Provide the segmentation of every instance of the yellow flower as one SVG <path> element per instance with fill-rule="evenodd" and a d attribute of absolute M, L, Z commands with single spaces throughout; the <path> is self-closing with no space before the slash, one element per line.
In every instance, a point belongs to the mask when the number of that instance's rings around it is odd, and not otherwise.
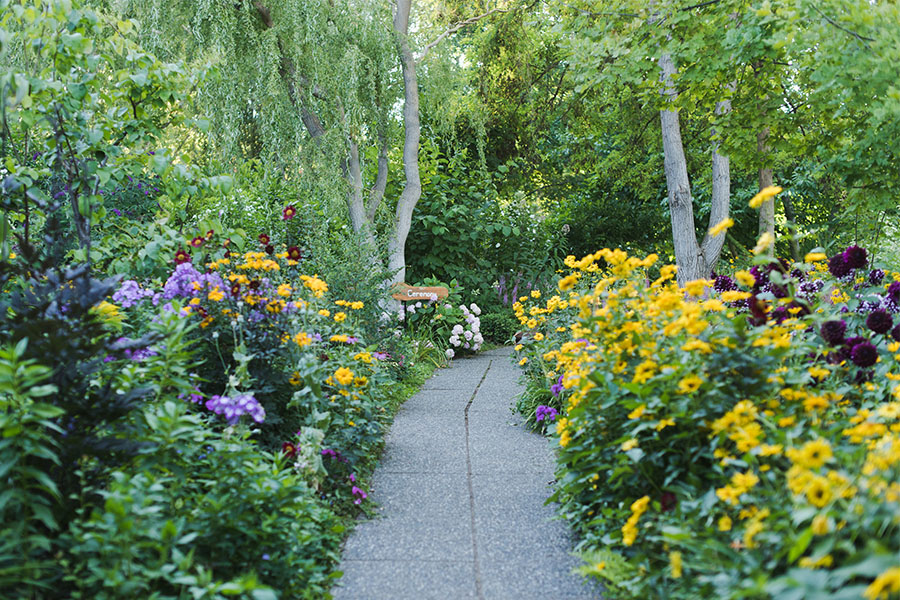
<path fill-rule="evenodd" d="M 682 379 L 679 383 L 679 392 L 685 394 L 692 393 L 698 389 L 702 385 L 703 381 L 702 379 L 695 375 L 691 375 Z"/>
<path fill-rule="evenodd" d="M 290 385 L 299 385 L 302 381 L 301 377 L 298 371 L 294 371 L 289 381 Z"/>
<path fill-rule="evenodd" d="M 580 272 L 575 272 L 561 279 L 558 283 L 558 287 L 560 291 L 566 291 L 572 289 L 576 284 L 580 276 Z"/>
<path fill-rule="evenodd" d="M 670 426 L 674 426 L 676 422 L 672 419 L 668 418 L 667 419 L 663 419 L 659 421 L 659 422 L 655 427 L 655 431 L 662 431 L 665 427 Z"/>
<path fill-rule="evenodd" d="M 354 360 L 358 360 L 363 362 L 367 364 L 372 364 L 373 360 L 371 353 L 367 352 L 361 352 L 354 355 Z"/>
<path fill-rule="evenodd" d="M 748 292 L 744 292 L 731 290 L 722 293 L 720 297 L 725 302 L 733 302 L 743 300 L 750 298 L 751 294 Z"/>
<path fill-rule="evenodd" d="M 121 323 L 121 315 L 119 311 L 119 307 L 116 305 L 106 301 L 102 301 L 91 309 L 91 312 L 93 312 L 99 316 L 101 320 L 108 322 L 117 323 Z"/>
<path fill-rule="evenodd" d="M 350 304 L 350 308 L 354 310 L 359 310 L 363 308 L 365 304 L 361 301 L 355 301 L 351 303 Z"/>
<path fill-rule="evenodd" d="M 344 385 L 349 385 L 353 381 L 354 377 L 353 371 L 345 367 L 341 367 L 336 370 L 334 374 L 334 378 L 339 384 Z"/>
<path fill-rule="evenodd" d="M 524 345 L 522 344 L 517 344 L 514 349 L 518 352 L 519 351 L 521 351 L 524 347 Z"/>
<path fill-rule="evenodd" d="M 532 290 L 530 294 L 532 296 L 531 297 L 536 299 L 541 297 L 541 292 L 538 290 Z"/>
<path fill-rule="evenodd" d="M 524 366 L 527 362 L 527 357 L 524 357 L 518 362 L 519 366 Z"/>
<path fill-rule="evenodd" d="M 328 341 L 340 343 L 344 343 L 348 342 L 349 338 L 347 335 L 343 334 L 338 334 L 330 337 Z"/>
<path fill-rule="evenodd" d="M 675 551 L 669 553 L 670 565 L 673 579 L 681 578 L 682 574 L 682 556 L 681 552 Z"/>
<path fill-rule="evenodd" d="M 822 261 L 827 259 L 827 255 L 823 253 L 819 252 L 811 252 L 806 254 L 803 261 L 809 263 Z"/>
<path fill-rule="evenodd" d="M 630 450 L 638 446 L 638 439 L 632 438 L 624 442 L 621 446 L 621 450 L 626 451 Z"/>
<path fill-rule="evenodd" d="M 331 312 L 326 309 L 322 309 L 318 311 L 318 314 L 324 317 L 329 317 Z"/>
<path fill-rule="evenodd" d="M 889 568 L 878 576 L 866 589 L 862 595 L 868 600 L 887 600 L 891 595 L 900 592 L 900 566 Z"/>
<path fill-rule="evenodd" d="M 339 323 L 344 321 L 347 317 L 346 313 L 342 312 L 337 312 L 334 316 L 334 321 Z"/>
<path fill-rule="evenodd" d="M 534 334 L 534 337 L 535 341 L 540 341 L 544 339 L 544 334 L 539 332 L 538 332 Z"/>
<path fill-rule="evenodd" d="M 298 346 L 303 347 L 311 344 L 312 340 L 308 334 L 304 332 L 300 332 L 295 335 L 292 339 Z"/>
<path fill-rule="evenodd" d="M 709 236 L 715 237 L 723 233 L 728 229 L 734 225 L 734 221 L 730 218 L 726 218 L 714 226 L 709 229 Z"/>
<path fill-rule="evenodd" d="M 604 561 L 600 561 L 594 565 L 594 569 L 597 571 L 602 571 L 606 566 L 606 562 Z"/>
<path fill-rule="evenodd" d="M 764 232 L 759 238 L 756 245 L 751 252 L 755 255 L 758 255 L 766 251 L 774 245 L 775 239 L 773 235 L 768 232 Z"/>
<path fill-rule="evenodd" d="M 755 285 L 756 281 L 755 277 L 749 272 L 745 270 L 735 272 L 735 279 L 740 283 L 746 287 L 752 287 Z"/>
<path fill-rule="evenodd" d="M 778 186 L 768 186 L 755 195 L 749 202 L 749 206 L 755 209 L 760 207 L 765 202 L 780 193 L 784 189 Z"/>
<path fill-rule="evenodd" d="M 684 287 L 685 291 L 692 296 L 702 296 L 711 283 L 709 280 L 703 279 L 698 279 L 686 283 Z"/>
<path fill-rule="evenodd" d="M 827 516 L 820 514 L 813 519 L 811 526 L 812 531 L 814 535 L 822 536 L 829 532 L 830 528 Z"/>
<path fill-rule="evenodd" d="M 818 437 L 818 439 L 805 443 L 800 449 L 790 448 L 786 453 L 793 463 L 808 468 L 816 468 L 820 467 L 833 457 L 832 448 L 828 441 Z"/>
<path fill-rule="evenodd" d="M 214 289 L 209 292 L 207 296 L 209 300 L 217 302 L 221 301 L 226 295 L 220 290 L 217 285 Z"/>
<path fill-rule="evenodd" d="M 721 517 L 718 521 L 718 529 L 723 532 L 731 530 L 732 526 L 732 520 L 728 515 Z"/>
<path fill-rule="evenodd" d="M 832 497 L 832 491 L 830 483 L 827 478 L 820 476 L 812 476 L 806 486 L 806 496 L 808 501 L 815 506 L 821 508 L 827 505 L 830 501 Z"/>
<path fill-rule="evenodd" d="M 534 329 L 537 325 L 537 322 L 534 318 L 530 319 L 526 322 L 526 326 L 530 329 Z"/>
<path fill-rule="evenodd" d="M 637 419 L 641 417 L 644 413 L 646 409 L 646 404 L 642 404 L 637 407 L 628 414 L 628 419 Z"/>
<path fill-rule="evenodd" d="M 305 286 L 312 291 L 315 297 L 322 297 L 328 290 L 327 284 L 316 276 L 310 277 L 303 274 L 300 278 L 304 283 Z"/>
<path fill-rule="evenodd" d="M 277 289 L 277 294 L 283 297 L 287 297 L 291 295 L 292 289 L 290 285 L 286 283 L 282 283 L 284 284 L 279 285 Z"/>

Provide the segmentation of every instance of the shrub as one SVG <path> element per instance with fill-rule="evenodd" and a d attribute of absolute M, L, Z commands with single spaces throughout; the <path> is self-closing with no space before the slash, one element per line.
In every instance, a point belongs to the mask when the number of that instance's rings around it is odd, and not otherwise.
<path fill-rule="evenodd" d="M 602 560 L 585 571 L 608 580 L 611 593 L 619 597 L 824 598 L 879 596 L 897 569 L 900 448 L 900 386 L 896 383 L 900 344 L 885 326 L 900 310 L 892 294 L 900 295 L 900 284 L 865 269 L 865 253 L 850 249 L 830 262 L 847 262 L 838 280 L 830 278 L 819 254 L 790 269 L 763 251 L 752 269 L 725 280 L 688 282 L 682 290 L 672 280 L 675 267 L 663 266 L 655 282 L 646 278 L 655 256 L 640 260 L 609 249 L 566 263 L 573 269 L 557 285 L 567 296 L 554 296 L 539 305 L 534 297 L 515 306 L 521 322 L 535 334 L 520 347 L 520 359 L 535 387 L 557 385 L 564 408 L 557 425 L 560 447 L 557 496 L 563 514 L 579 530 L 587 557 L 614 551 L 616 568 L 606 571 Z M 829 323 L 844 321 L 840 336 Z"/>

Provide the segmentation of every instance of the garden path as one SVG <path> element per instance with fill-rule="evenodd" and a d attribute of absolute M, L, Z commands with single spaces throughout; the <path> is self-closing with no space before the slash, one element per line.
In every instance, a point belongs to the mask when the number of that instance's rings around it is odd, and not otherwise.
<path fill-rule="evenodd" d="M 525 431 L 521 418 L 509 411 L 515 396 L 523 390 L 517 382 L 519 372 L 510 360 L 508 348 L 454 361 L 451 368 L 440 370 L 401 408 L 387 437 L 384 454 L 374 474 L 370 498 L 378 504 L 380 517 L 360 523 L 346 542 L 342 563 L 343 577 L 333 590 L 336 598 L 352 600 L 407 599 L 583 599 L 600 598 L 599 590 L 585 585 L 571 570 L 581 562 L 569 554 L 572 544 L 566 523 L 552 519 L 554 507 L 544 505 L 554 477 L 553 451 L 547 438 Z"/>

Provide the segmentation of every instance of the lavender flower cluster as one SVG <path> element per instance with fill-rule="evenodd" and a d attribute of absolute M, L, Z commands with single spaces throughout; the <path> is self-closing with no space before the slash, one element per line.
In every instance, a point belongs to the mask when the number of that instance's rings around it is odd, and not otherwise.
<path fill-rule="evenodd" d="M 535 416 L 535 420 L 540 423 L 546 419 L 549 422 L 555 420 L 559 412 L 554 408 L 546 405 L 539 405 L 536 409 Z"/>
<path fill-rule="evenodd" d="M 154 292 L 147 289 L 143 289 L 137 281 L 133 280 L 125 280 L 121 285 L 119 289 L 113 294 L 112 298 L 114 303 L 118 304 L 121 308 L 126 309 L 138 304 L 145 298 L 154 296 Z"/>
<path fill-rule="evenodd" d="M 191 263 L 186 262 L 178 265 L 164 285 L 162 292 L 154 297 L 154 304 L 158 304 L 159 300 L 170 300 L 176 298 L 192 298 L 203 288 L 211 290 L 217 287 L 223 291 L 228 289 L 219 274 L 215 272 L 207 273 L 201 273 L 196 270 Z"/>
<path fill-rule="evenodd" d="M 265 411 L 252 394 L 247 393 L 238 395 L 233 397 L 214 395 L 206 401 L 205 405 L 208 410 L 225 417 L 229 425 L 235 425 L 244 414 L 248 415 L 257 423 L 262 423 L 265 418 Z"/>

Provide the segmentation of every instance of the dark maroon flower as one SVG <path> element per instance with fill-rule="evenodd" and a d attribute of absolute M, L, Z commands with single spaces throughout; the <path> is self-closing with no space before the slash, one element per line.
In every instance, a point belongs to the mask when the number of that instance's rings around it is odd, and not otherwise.
<path fill-rule="evenodd" d="M 231 286 L 231 292 L 232 296 L 236 297 L 240 295 L 240 284 L 236 283 Z"/>
<path fill-rule="evenodd" d="M 293 218 L 296 214 L 296 209 L 293 204 L 288 206 L 284 207 L 283 212 L 283 217 L 282 215 L 283 220 L 289 220 Z"/>
<path fill-rule="evenodd" d="M 851 269 L 844 256 L 844 254 L 837 254 L 830 259 L 828 264 L 829 270 L 834 277 L 839 278 L 844 277 L 850 273 Z"/>
<path fill-rule="evenodd" d="M 896 325 L 891 331 L 890 334 L 892 338 L 896 341 L 900 342 L 900 325 Z"/>
<path fill-rule="evenodd" d="M 265 235 L 264 233 L 259 235 L 258 239 L 260 243 L 264 246 L 266 246 L 270 244 L 270 238 L 266 233 Z"/>
<path fill-rule="evenodd" d="M 824 340 L 831 346 L 836 346 L 844 342 L 847 325 L 843 320 L 831 320 L 822 324 L 820 332 Z"/>
<path fill-rule="evenodd" d="M 870 285 L 880 285 L 884 279 L 885 273 L 882 269 L 875 269 L 869 272 L 868 278 Z"/>
<path fill-rule="evenodd" d="M 776 323 L 780 324 L 790 316 L 787 306 L 779 306 L 772 311 L 772 317 L 776 322 Z"/>
<path fill-rule="evenodd" d="M 852 362 L 858 366 L 863 368 L 873 366 L 877 361 L 878 355 L 876 347 L 868 341 L 865 341 L 853 346 L 850 357 Z"/>
<path fill-rule="evenodd" d="M 866 266 L 867 260 L 867 250 L 856 245 L 852 245 L 843 252 L 844 259 L 850 269 L 862 268 Z"/>
<path fill-rule="evenodd" d="M 900 282 L 894 280 L 888 287 L 886 295 L 891 300 L 895 303 L 900 304 Z"/>
<path fill-rule="evenodd" d="M 205 241 L 204 238 L 198 236 L 198 237 L 193 238 L 188 244 L 194 247 L 199 247 L 203 245 L 204 241 Z"/>
<path fill-rule="evenodd" d="M 755 296 L 752 296 L 748 301 L 751 317 L 749 320 L 750 323 L 757 326 L 766 323 L 767 319 L 767 303 Z"/>
<path fill-rule="evenodd" d="M 256 290 L 260 287 L 260 283 L 259 280 L 251 280 L 249 284 L 249 288 L 252 290 Z"/>
<path fill-rule="evenodd" d="M 735 283 L 729 276 L 722 275 L 715 278 L 714 285 L 714 289 L 719 292 L 731 291 L 738 289 Z"/>
<path fill-rule="evenodd" d="M 661 510 L 664 512 L 668 512 L 672 510 L 676 507 L 677 503 L 677 498 L 675 494 L 671 492 L 667 491 L 662 493 L 660 500 Z"/>
<path fill-rule="evenodd" d="M 288 256 L 291 260 L 300 261 L 302 258 L 302 253 L 298 246 L 290 246 L 287 251 Z"/>
<path fill-rule="evenodd" d="M 176 252 L 174 262 L 177 264 L 182 264 L 187 262 L 191 262 L 191 255 L 183 249 L 180 249 Z"/>
<path fill-rule="evenodd" d="M 212 239 L 212 238 L 215 234 L 214 230 L 208 230 L 205 236 L 207 240 Z"/>
<path fill-rule="evenodd" d="M 282 447 L 282 452 L 290 458 L 294 458 L 297 453 L 297 449 L 295 445 L 289 442 L 283 442 Z"/>
<path fill-rule="evenodd" d="M 875 333 L 882 334 L 886 333 L 893 327 L 893 319 L 891 315 L 884 310 L 878 309 L 869 314 L 866 320 L 866 326 Z"/>
<path fill-rule="evenodd" d="M 269 244 L 265 246 L 265 252 L 270 255 L 274 254 L 274 246 L 270 244 Z"/>

